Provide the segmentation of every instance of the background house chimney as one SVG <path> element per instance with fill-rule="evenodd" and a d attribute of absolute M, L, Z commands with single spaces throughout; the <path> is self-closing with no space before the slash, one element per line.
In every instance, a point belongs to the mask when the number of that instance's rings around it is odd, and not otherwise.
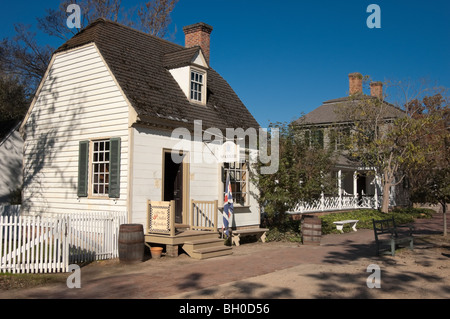
<path fill-rule="evenodd" d="M 373 82 L 370 84 L 371 96 L 376 97 L 379 99 L 382 99 L 383 97 L 383 83 L 381 82 Z"/>
<path fill-rule="evenodd" d="M 210 35 L 213 29 L 212 27 L 202 22 L 187 26 L 183 28 L 185 35 L 185 47 L 190 48 L 196 46 L 200 46 L 207 62 L 209 65 L 210 57 Z"/>
<path fill-rule="evenodd" d="M 351 95 L 359 93 L 362 93 L 362 81 L 363 77 L 360 73 L 356 72 L 357 73 L 351 73 L 348 75 L 349 79 L 349 94 Z"/>

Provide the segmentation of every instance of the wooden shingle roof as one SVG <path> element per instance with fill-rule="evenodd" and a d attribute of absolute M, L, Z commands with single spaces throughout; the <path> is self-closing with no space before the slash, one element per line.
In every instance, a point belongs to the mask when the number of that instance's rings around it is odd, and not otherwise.
<path fill-rule="evenodd" d="M 342 123 L 346 122 L 340 114 L 340 110 L 342 105 L 348 103 L 364 103 L 364 100 L 371 99 L 375 99 L 375 97 L 361 94 L 362 95 L 349 97 L 350 96 L 330 100 L 323 102 L 323 104 L 317 108 L 303 116 L 301 119 L 297 120 L 297 122 L 312 125 L 324 125 Z M 384 102 L 383 103 L 385 107 L 382 115 L 383 119 L 392 119 L 404 116 L 404 112 L 390 103 Z"/>
<path fill-rule="evenodd" d="M 184 65 L 201 49 L 197 47 L 187 49 L 181 46 L 162 39 L 104 19 L 98 19 L 81 31 L 55 51 L 60 52 L 75 48 L 90 43 L 95 43 L 107 64 L 127 98 L 135 109 L 141 122 L 145 123 L 170 122 L 174 127 L 178 124 L 192 125 L 195 120 L 202 120 L 204 128 L 216 127 L 220 129 L 231 128 L 259 128 L 259 124 L 245 106 L 227 82 L 210 66 L 207 70 L 207 105 L 201 105 L 190 103 L 167 68 Z"/>

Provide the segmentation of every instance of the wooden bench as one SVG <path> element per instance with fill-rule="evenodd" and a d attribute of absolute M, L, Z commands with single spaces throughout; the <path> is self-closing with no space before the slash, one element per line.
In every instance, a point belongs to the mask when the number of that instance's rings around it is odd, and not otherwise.
<path fill-rule="evenodd" d="M 412 251 L 414 248 L 414 242 L 412 233 L 414 228 L 410 225 L 406 226 L 397 226 L 393 217 L 389 219 L 379 220 L 373 219 L 373 226 L 376 245 L 376 252 L 379 256 L 382 245 L 389 245 L 387 251 L 391 250 L 390 251 L 391 255 L 395 257 L 395 250 L 398 245 L 405 243 L 409 243 L 409 247 Z M 408 230 L 402 232 L 399 236 L 399 228 L 406 228 L 407 226 Z"/>
<path fill-rule="evenodd" d="M 241 245 L 240 244 L 240 238 L 246 236 L 256 235 L 263 243 L 266 241 L 266 232 L 270 230 L 266 228 L 255 228 L 253 229 L 248 229 L 234 230 L 231 232 L 232 236 L 232 244 L 234 244 L 237 246 Z"/>
<path fill-rule="evenodd" d="M 346 224 L 351 224 L 352 229 L 356 232 L 357 231 L 356 226 L 356 225 L 359 220 L 344 220 L 340 221 L 337 221 L 333 222 L 336 226 L 337 230 L 338 230 L 343 233 L 343 226 Z"/>

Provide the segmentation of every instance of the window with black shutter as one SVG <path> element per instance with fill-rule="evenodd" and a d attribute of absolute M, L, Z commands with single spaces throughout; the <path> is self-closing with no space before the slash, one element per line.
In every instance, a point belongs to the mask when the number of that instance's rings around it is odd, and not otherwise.
<path fill-rule="evenodd" d="M 86 197 L 89 195 L 103 197 L 120 198 L 120 154 L 121 147 L 120 138 L 112 138 L 80 142 L 79 153 L 78 184 L 78 197 Z"/>

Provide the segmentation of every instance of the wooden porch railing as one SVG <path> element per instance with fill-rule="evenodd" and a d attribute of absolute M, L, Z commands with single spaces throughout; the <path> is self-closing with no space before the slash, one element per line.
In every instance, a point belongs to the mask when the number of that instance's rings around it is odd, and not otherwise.
<path fill-rule="evenodd" d="M 210 201 L 199 201 L 191 200 L 191 208 L 189 224 L 191 229 L 196 230 L 204 230 L 217 231 L 218 229 L 217 225 L 218 217 L 218 200 Z"/>

